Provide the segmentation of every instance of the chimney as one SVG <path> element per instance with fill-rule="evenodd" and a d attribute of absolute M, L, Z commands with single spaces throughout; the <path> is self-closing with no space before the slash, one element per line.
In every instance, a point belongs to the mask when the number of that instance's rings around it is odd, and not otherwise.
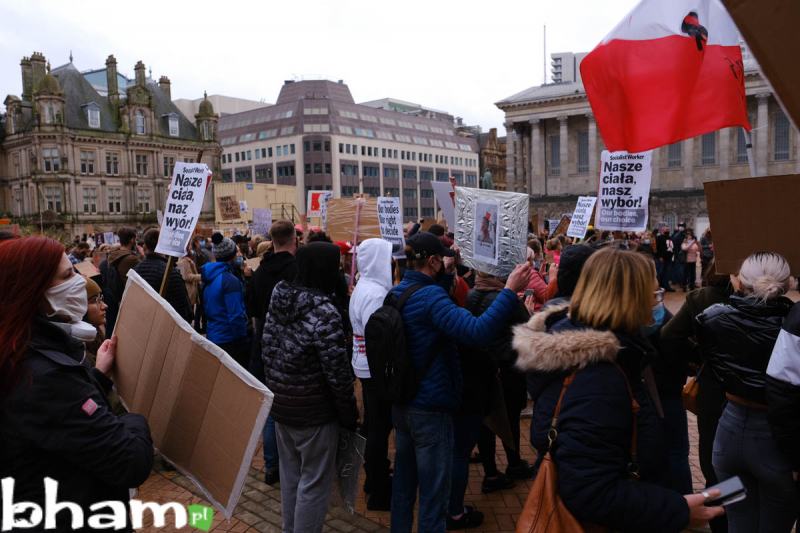
<path fill-rule="evenodd" d="M 46 60 L 42 53 L 34 52 L 30 58 L 32 77 L 32 90 L 34 93 L 37 91 L 42 80 L 46 74 Z"/>
<path fill-rule="evenodd" d="M 135 82 L 137 86 L 145 87 L 146 83 L 145 70 L 145 66 L 141 60 L 136 63 L 135 68 Z"/>
<path fill-rule="evenodd" d="M 106 62 L 107 87 L 108 97 L 116 97 L 119 93 L 117 69 L 117 62 L 113 54 L 107 57 Z"/>
<path fill-rule="evenodd" d="M 171 83 L 168 77 L 162 75 L 159 80 L 158 84 L 160 88 L 165 94 L 170 101 L 171 99 Z"/>
<path fill-rule="evenodd" d="M 32 80 L 32 68 L 30 59 L 27 57 L 23 57 L 20 64 L 22 77 L 22 100 L 31 100 L 33 83 Z"/>

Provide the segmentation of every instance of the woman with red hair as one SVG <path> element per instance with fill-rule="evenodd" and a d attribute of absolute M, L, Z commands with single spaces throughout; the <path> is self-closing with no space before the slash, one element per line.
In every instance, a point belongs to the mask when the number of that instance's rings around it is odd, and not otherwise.
<path fill-rule="evenodd" d="M 91 505 L 100 501 L 117 500 L 127 504 L 130 488 L 138 486 L 147 479 L 152 466 L 153 446 L 146 420 L 137 414 L 113 415 L 105 398 L 113 384 L 108 376 L 114 364 L 116 337 L 105 341 L 97 352 L 96 369 L 83 365 L 85 339 L 97 332 L 82 320 L 88 308 L 84 278 L 75 272 L 61 244 L 44 236 L 0 241 L 0 409 L 0 478 L 14 479 L 11 497 L 16 501 L 32 502 L 45 507 L 45 477 L 58 482 L 57 501 L 75 502 L 82 508 L 85 520 L 89 515 Z M 61 511 L 56 518 L 56 530 L 68 530 L 76 512 Z M 35 514 L 28 517 L 22 513 L 11 520 L 35 519 Z"/>

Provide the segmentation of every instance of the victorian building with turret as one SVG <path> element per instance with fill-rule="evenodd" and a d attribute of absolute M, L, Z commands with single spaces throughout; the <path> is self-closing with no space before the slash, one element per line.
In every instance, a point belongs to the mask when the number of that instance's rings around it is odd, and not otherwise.
<path fill-rule="evenodd" d="M 139 60 L 134 69 L 133 80 L 118 72 L 116 59 L 110 54 L 103 69 L 79 71 L 72 62 L 51 70 L 44 56 L 38 52 L 21 60 L 22 96 L 8 95 L 4 101 L 6 112 L 0 119 L 0 213 L 22 222 L 41 222 L 76 233 L 86 232 L 90 228 L 97 232 L 112 231 L 121 225 L 146 226 L 156 223 L 156 210 L 163 207 L 175 161 L 205 162 L 215 174 L 219 171 L 220 146 L 217 139 L 218 117 L 209 101 L 202 101 L 192 123 L 172 102 L 170 80 L 164 75 L 156 82 L 146 75 L 144 64 Z M 203 217 L 213 218 L 212 194 L 208 194 Z"/>

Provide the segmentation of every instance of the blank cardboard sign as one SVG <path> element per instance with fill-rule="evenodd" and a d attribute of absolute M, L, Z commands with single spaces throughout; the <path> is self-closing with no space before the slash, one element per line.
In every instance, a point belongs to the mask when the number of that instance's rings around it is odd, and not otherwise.
<path fill-rule="evenodd" d="M 797 205 L 800 194 L 800 175 L 787 175 L 706 182 L 704 186 L 714 245 L 717 273 L 736 274 L 743 260 L 754 251 L 773 251 L 781 254 L 790 262 L 793 276 L 800 274 L 800 248 L 796 230 L 800 225 L 800 210 Z"/>
<path fill-rule="evenodd" d="M 121 398 L 128 409 L 147 418 L 156 449 L 195 483 L 212 504 L 230 518 L 237 503 L 262 429 L 272 403 L 273 394 L 221 349 L 195 332 L 136 272 L 130 270 L 114 332 L 118 339 L 114 380 Z"/>

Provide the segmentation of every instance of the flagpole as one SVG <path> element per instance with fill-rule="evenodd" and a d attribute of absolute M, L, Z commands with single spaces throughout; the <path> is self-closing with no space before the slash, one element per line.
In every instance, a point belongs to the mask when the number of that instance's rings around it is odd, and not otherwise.
<path fill-rule="evenodd" d="M 752 134 L 742 127 L 746 142 L 746 153 L 748 161 L 751 177 L 755 177 L 757 176 L 755 164 L 755 160 L 753 155 Z"/>

